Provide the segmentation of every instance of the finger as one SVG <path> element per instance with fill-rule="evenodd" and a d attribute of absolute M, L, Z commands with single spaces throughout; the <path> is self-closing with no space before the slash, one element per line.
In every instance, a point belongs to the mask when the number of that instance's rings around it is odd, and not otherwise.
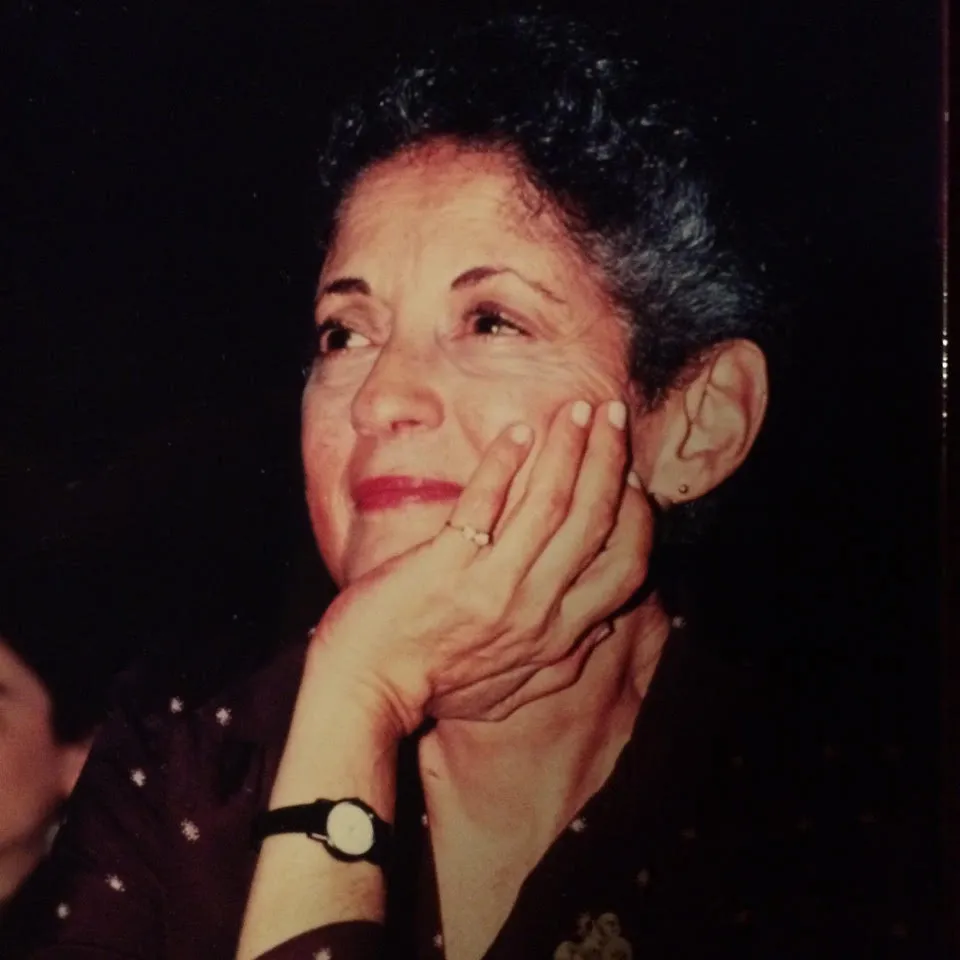
<path fill-rule="evenodd" d="M 532 447 L 533 431 L 527 424 L 517 423 L 508 428 L 493 441 L 456 502 L 442 534 L 453 543 L 469 544 L 475 553 L 482 545 L 466 534 L 473 532 L 488 534 L 495 526 L 503 510 L 512 481 L 524 463 Z"/>
<path fill-rule="evenodd" d="M 569 635 L 588 629 L 590 625 L 621 610 L 646 583 L 654 539 L 654 513 L 647 493 L 629 484 L 624 492 L 617 519 L 606 546 L 568 589 L 560 603 L 558 619 L 567 626 L 564 634 Z"/>
<path fill-rule="evenodd" d="M 496 550 L 488 557 L 491 563 L 495 562 L 504 575 L 517 583 L 523 579 L 546 545 L 565 519 L 572 499 L 577 477 L 589 437 L 593 408 L 585 401 L 580 400 L 563 405 L 554 417 L 532 470 L 523 495 L 507 519 L 499 536 Z"/>
<path fill-rule="evenodd" d="M 510 695 L 488 710 L 487 719 L 498 721 L 508 717 L 521 707 L 547 696 L 569 688 L 579 680 L 589 659 L 597 648 L 613 634 L 613 627 L 608 621 L 591 629 L 583 639 L 561 660 L 539 669 Z"/>
<path fill-rule="evenodd" d="M 613 626 L 609 621 L 593 626 L 581 639 L 572 652 L 560 663 L 543 666 L 526 662 L 501 670 L 442 697 L 442 717 L 446 719 L 470 718 L 499 719 L 518 705 L 564 688 L 577 680 L 586 659 L 595 647 L 613 633 Z"/>
<path fill-rule="evenodd" d="M 454 692 L 444 694 L 440 708 L 434 707 L 429 713 L 437 719 L 498 719 L 490 714 L 491 710 L 496 715 L 499 705 L 510 702 L 519 689 L 525 686 L 537 671 L 536 667 L 524 664 L 484 678 Z"/>
<path fill-rule="evenodd" d="M 612 401 L 601 406 L 597 413 L 577 479 L 567 516 L 529 572 L 525 592 L 548 603 L 562 595 L 604 547 L 618 518 L 624 493 L 624 478 L 628 454 L 628 432 L 626 428 L 626 409 L 622 402 Z"/>

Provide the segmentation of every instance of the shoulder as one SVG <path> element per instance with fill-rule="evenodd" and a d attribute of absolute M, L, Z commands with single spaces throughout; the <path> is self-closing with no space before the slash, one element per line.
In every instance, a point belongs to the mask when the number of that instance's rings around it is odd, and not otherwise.
<path fill-rule="evenodd" d="M 248 752 L 273 753 L 283 746 L 301 676 L 306 643 L 300 640 L 279 645 L 268 653 L 226 671 L 211 663 L 219 648 L 184 657 L 170 652 L 149 658 L 121 678 L 115 690 L 109 718 L 96 742 L 91 759 L 105 756 L 114 760 L 128 752 L 131 762 L 135 759 L 164 770 L 164 780 L 172 785 L 180 775 L 188 782 L 197 782 L 198 764 L 213 763 L 224 750 L 236 752 L 237 745 L 246 744 Z"/>
<path fill-rule="evenodd" d="M 234 651 L 224 639 L 184 641 L 153 651 L 119 677 L 112 691 L 110 712 L 103 728 L 103 740 L 119 728 L 130 727 L 153 733 L 153 740 L 167 736 L 175 730 L 213 720 L 220 729 L 242 730 L 248 735 L 256 735 L 258 731 L 269 732 L 291 709 L 299 683 L 306 646 L 305 638 L 285 641 L 269 647 L 262 645 L 254 651 Z"/>

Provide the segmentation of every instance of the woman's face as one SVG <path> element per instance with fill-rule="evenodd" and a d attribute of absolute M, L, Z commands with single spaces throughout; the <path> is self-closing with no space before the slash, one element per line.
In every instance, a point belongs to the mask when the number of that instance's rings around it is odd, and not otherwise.
<path fill-rule="evenodd" d="M 40 678 L 0 639 L 0 902 L 8 898 L 45 853 L 47 832 L 59 806 L 72 789 L 86 753 L 86 745 L 66 745 L 57 742 L 51 723 L 51 701 Z"/>
<path fill-rule="evenodd" d="M 627 384 L 626 333 L 594 270 L 573 246 L 551 210 L 535 203 L 506 155 L 465 152 L 449 145 L 438 145 L 384 162 L 367 173 L 344 203 L 334 243 L 320 277 L 316 316 L 320 332 L 318 357 L 304 393 L 302 445 L 308 503 L 316 541 L 335 580 L 342 586 L 392 557 L 436 535 L 490 442 L 511 423 L 522 420 L 536 429 L 538 444 L 559 406 L 578 397 L 593 402 L 623 396 Z M 511 492 L 511 503 L 522 492 L 537 446 Z"/>

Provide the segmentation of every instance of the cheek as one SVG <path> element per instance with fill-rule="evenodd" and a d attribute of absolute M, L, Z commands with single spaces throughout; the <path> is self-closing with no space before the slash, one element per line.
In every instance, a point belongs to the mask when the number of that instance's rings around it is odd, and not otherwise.
<path fill-rule="evenodd" d="M 581 398 L 595 405 L 624 395 L 624 379 L 609 371 L 577 362 L 571 357 L 539 357 L 530 363 L 503 364 L 495 383 L 488 379 L 481 383 L 465 405 L 476 412 L 472 418 L 489 442 L 511 424 L 522 421 L 533 428 L 536 435 L 533 457 L 542 445 L 553 421 L 562 406 Z"/>
<path fill-rule="evenodd" d="M 534 445 L 512 484 L 501 517 L 501 527 L 525 492 L 539 455 L 546 442 L 554 420 L 563 407 L 581 398 L 596 406 L 602 402 L 624 396 L 626 376 L 613 362 L 606 368 L 582 362 L 582 355 L 572 356 L 539 357 L 535 365 L 528 365 L 516 375 L 500 377 L 495 390 L 488 383 L 486 393 L 475 397 L 477 433 L 484 438 L 486 445 L 510 425 L 517 422 L 527 423 L 535 432 Z"/>
<path fill-rule="evenodd" d="M 609 345 L 598 338 L 552 343 L 542 342 L 526 342 L 518 337 L 505 337 L 493 344 L 467 339 L 445 345 L 446 358 L 461 377 L 486 383 L 488 388 L 518 390 L 535 406 L 540 402 L 539 396 L 549 393 L 567 393 L 589 399 L 612 396 L 627 380 L 625 366 L 619 354 L 609 349 Z"/>
<path fill-rule="evenodd" d="M 540 433 L 563 403 L 582 398 L 594 404 L 623 395 L 628 380 L 620 356 L 607 357 L 599 344 L 578 342 L 562 344 L 539 344 L 529 347 L 521 345 L 511 350 L 508 343 L 499 348 L 474 349 L 469 361 L 461 357 L 457 365 L 463 382 L 469 383 L 469 403 L 489 420 L 502 426 L 522 419 Z"/>
<path fill-rule="evenodd" d="M 322 553 L 345 537 L 347 521 L 344 488 L 347 468 L 354 442 L 348 411 L 339 409 L 343 404 L 325 396 L 318 396 L 316 389 L 308 385 L 302 403 L 301 450 L 306 496 L 315 535 Z"/>
<path fill-rule="evenodd" d="M 557 409 L 570 393 L 553 378 L 515 377 L 501 376 L 494 385 L 488 381 L 476 384 L 475 389 L 462 390 L 458 398 L 459 418 L 464 431 L 479 458 L 496 438 L 514 423 L 523 422 L 532 427 L 540 443 Z M 537 389 L 531 389 L 531 384 L 535 384 Z"/>
<path fill-rule="evenodd" d="M 7 838 L 28 836 L 46 822 L 62 798 L 56 775 L 60 758 L 50 737 L 45 730 L 19 729 L 15 732 L 7 731 L 4 735 L 4 741 L 0 743 L 0 832 Z"/>

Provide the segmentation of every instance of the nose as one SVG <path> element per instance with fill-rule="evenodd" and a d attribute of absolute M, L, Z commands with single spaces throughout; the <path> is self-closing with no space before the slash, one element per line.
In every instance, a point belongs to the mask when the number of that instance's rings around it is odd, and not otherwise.
<path fill-rule="evenodd" d="M 355 395 L 351 407 L 352 424 L 358 435 L 381 436 L 421 429 L 434 429 L 442 423 L 444 415 L 444 405 L 436 384 L 436 357 L 431 357 L 428 352 L 389 341 L 382 349 L 367 377 Z"/>

